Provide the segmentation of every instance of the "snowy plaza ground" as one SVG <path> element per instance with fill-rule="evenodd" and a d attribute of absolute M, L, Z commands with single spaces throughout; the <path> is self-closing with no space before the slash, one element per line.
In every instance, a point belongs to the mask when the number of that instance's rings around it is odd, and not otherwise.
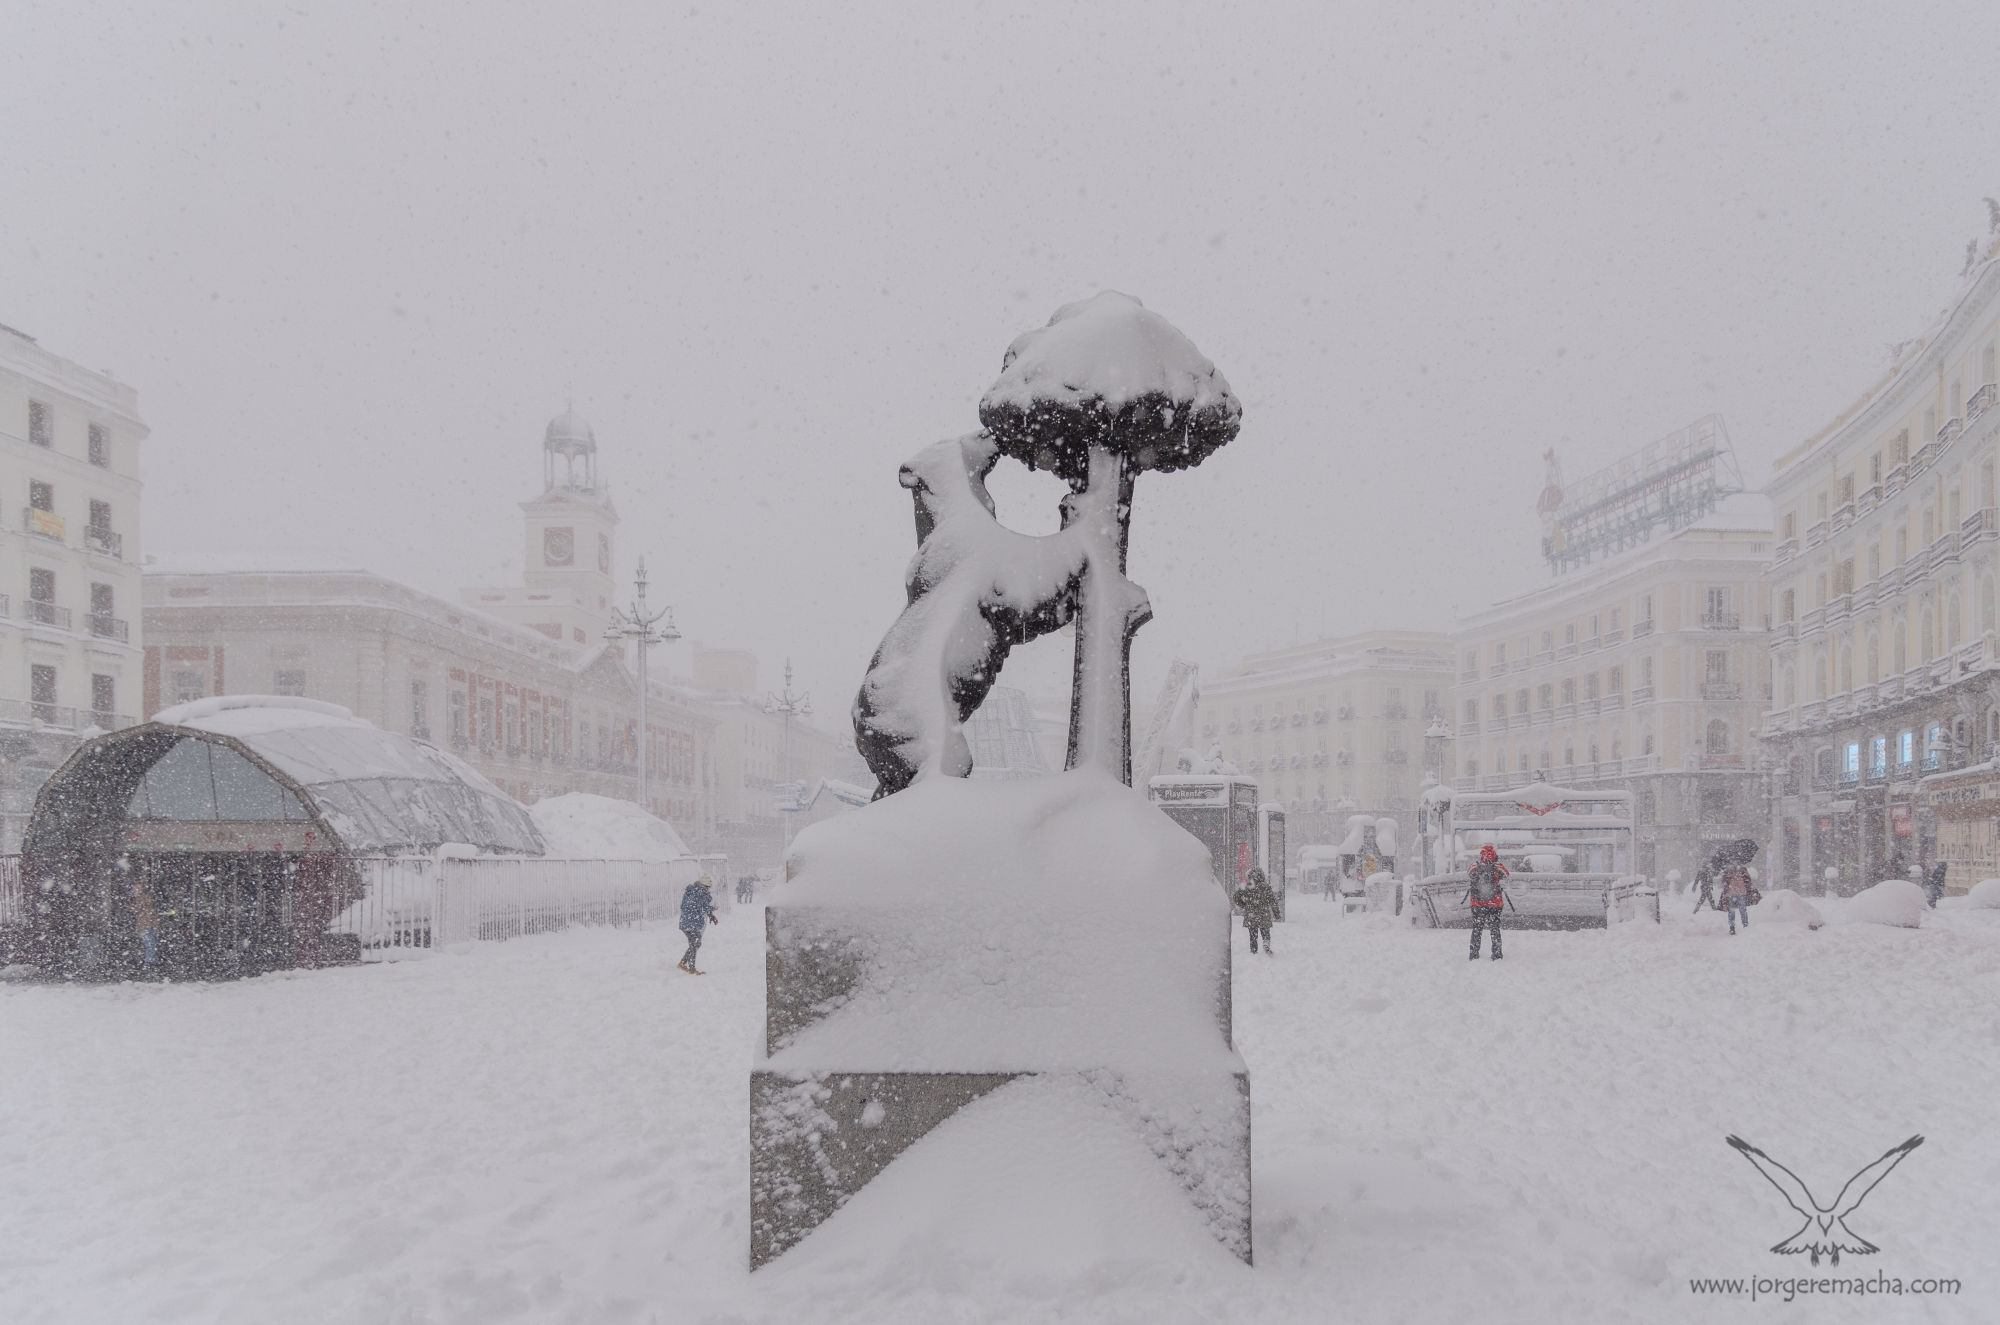
<path fill-rule="evenodd" d="M 932 1208 L 895 1210 L 872 1189 L 773 1268 L 746 1274 L 746 1085 L 762 1007 L 761 915 L 741 907 L 710 935 L 702 980 L 677 973 L 674 931 L 579 930 L 410 961 L 201 987 L 0 985 L 0 1317 L 12 1322 L 536 1322 L 2000 1320 L 2000 1128 L 2000 914 L 1948 906 L 1917 932 L 1834 920 L 1819 932 L 1764 924 L 1733 940 L 1673 909 L 1667 924 L 1596 933 L 1510 933 L 1505 962 L 1466 962 L 1464 933 L 1413 932 L 1378 917 L 1340 919 L 1311 897 L 1295 900 L 1272 961 L 1237 950 L 1236 1034 L 1254 1080 L 1257 1269 L 1200 1243 L 1170 1198 L 1104 1221 L 1093 1205 L 1116 1183 L 1150 1181 L 1124 1138 L 1023 1135 L 1005 1161 L 965 1153 Z M 1959 1297 L 1747 1302 L 1692 1295 L 1690 1277 L 1800 1276 L 1808 1267 L 1765 1250 L 1799 1223 L 1769 1184 L 1723 1142 L 1733 1132 L 1764 1148 L 1822 1194 L 1911 1133 L 1927 1137 L 1850 1221 L 1882 1254 L 1847 1260 L 1843 1273 L 1962 1279 Z"/>

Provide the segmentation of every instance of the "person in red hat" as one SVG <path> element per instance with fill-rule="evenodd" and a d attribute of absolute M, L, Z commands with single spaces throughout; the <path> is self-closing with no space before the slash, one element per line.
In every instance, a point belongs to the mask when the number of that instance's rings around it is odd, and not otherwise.
<path fill-rule="evenodd" d="M 1476 961 L 1480 954 L 1482 930 L 1491 929 L 1491 958 L 1498 961 L 1502 955 L 1500 917 L 1506 903 L 1504 881 L 1510 873 L 1498 859 L 1496 849 L 1489 844 L 1481 848 L 1479 857 L 1469 869 L 1470 884 L 1465 899 L 1470 907 L 1473 922 L 1469 958 Z"/>

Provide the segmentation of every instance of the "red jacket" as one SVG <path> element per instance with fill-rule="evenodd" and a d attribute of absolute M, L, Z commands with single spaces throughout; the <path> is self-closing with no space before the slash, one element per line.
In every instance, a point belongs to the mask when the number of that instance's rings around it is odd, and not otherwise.
<path fill-rule="evenodd" d="M 1471 885 L 1468 895 L 1469 904 L 1476 908 L 1498 909 L 1506 905 L 1502 886 L 1509 872 L 1501 862 L 1480 860 L 1469 869 Z M 1477 895 L 1482 882 L 1481 871 L 1490 868 L 1490 878 L 1492 897 L 1483 900 Z"/>

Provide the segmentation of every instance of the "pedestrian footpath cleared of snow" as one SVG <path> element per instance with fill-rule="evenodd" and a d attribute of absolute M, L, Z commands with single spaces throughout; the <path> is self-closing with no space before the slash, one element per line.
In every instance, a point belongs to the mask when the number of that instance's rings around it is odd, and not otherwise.
<path fill-rule="evenodd" d="M 1053 1133 L 1059 1090 L 1023 1093 L 983 1136 L 1012 1135 L 1017 1153 L 983 1152 L 947 1123 L 925 1141 L 950 1184 L 914 1191 L 891 1170 L 794 1252 L 754 1277 L 746 1273 L 747 1077 L 762 1008 L 761 915 L 743 906 L 708 933 L 701 979 L 674 970 L 683 942 L 672 929 L 573 931 L 364 968 L 279 974 L 228 985 L 67 987 L 0 981 L 0 1310 L 9 1322 L 1395 1321 L 1996 1320 L 2000 1312 L 1990 1230 L 1999 1226 L 2000 914 L 1947 905 L 1913 930 L 1850 921 L 1829 902 L 1826 928 L 1763 924 L 1731 939 L 1715 915 L 1585 933 L 1508 933 L 1504 962 L 1466 961 L 1464 932 L 1411 931 L 1382 917 L 1340 917 L 1312 897 L 1294 898 L 1276 958 L 1251 957 L 1236 934 L 1236 1026 L 1255 1097 L 1256 1269 L 1245 1268 L 1203 1236 L 1121 1129 Z M 1801 1221 L 1723 1138 L 1733 1132 L 1792 1168 L 1821 1196 L 1912 1133 L 1927 1138 L 1849 1220 L 1882 1251 L 1817 1274 L 1961 1279 L 1958 1297 L 1752 1303 L 1691 1294 L 1689 1279 L 1815 1274 L 1766 1250 Z M 1151 1194 L 1137 1209 L 1106 1201 L 1118 1189 Z"/>

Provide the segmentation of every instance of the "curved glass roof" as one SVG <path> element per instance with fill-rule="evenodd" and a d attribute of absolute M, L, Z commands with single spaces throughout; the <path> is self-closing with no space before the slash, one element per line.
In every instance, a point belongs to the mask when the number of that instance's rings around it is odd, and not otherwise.
<path fill-rule="evenodd" d="M 443 751 L 378 728 L 335 706 L 302 699 L 229 695 L 165 709 L 149 723 L 99 738 L 86 748 L 93 757 L 76 765 L 74 776 L 101 778 L 115 766 L 127 779 L 118 791 L 127 820 L 266 822 L 319 818 L 348 851 L 362 853 L 432 848 L 445 843 L 463 843 L 488 850 L 540 855 L 545 844 L 526 810 L 462 761 Z M 308 805 L 265 769 L 273 769 L 304 792 Z M 111 758 L 121 745 L 133 755 L 128 761 Z"/>

